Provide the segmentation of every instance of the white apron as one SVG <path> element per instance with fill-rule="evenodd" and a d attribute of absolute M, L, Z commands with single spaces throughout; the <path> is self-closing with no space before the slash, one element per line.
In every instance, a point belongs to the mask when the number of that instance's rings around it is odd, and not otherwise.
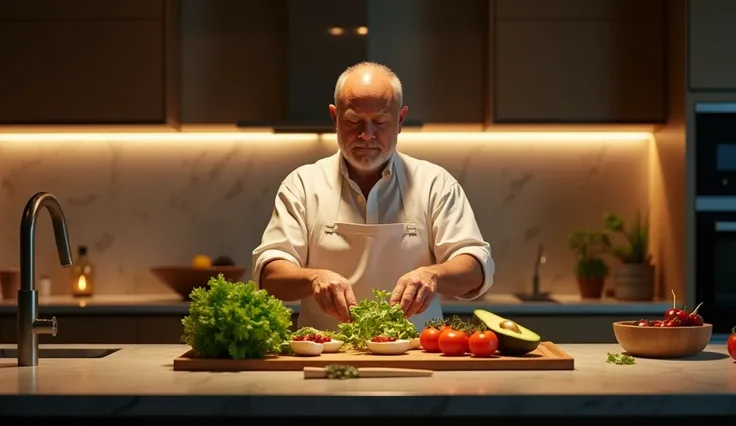
<path fill-rule="evenodd" d="M 310 247 L 308 268 L 329 270 L 344 276 L 351 284 L 357 302 L 367 298 L 373 299 L 372 289 L 384 290 L 392 293 L 399 277 L 417 268 L 434 264 L 434 257 L 431 251 L 424 219 L 425 215 L 417 196 L 408 185 L 403 163 L 399 157 L 394 160 L 394 172 L 397 179 L 405 218 L 405 223 L 379 224 L 357 224 L 336 222 L 341 201 L 342 187 L 344 180 L 338 163 L 337 170 L 341 184 L 335 196 L 321 204 L 318 218 L 326 218 L 323 224 L 318 220 L 314 236 L 316 243 Z M 310 326 L 322 330 L 337 330 L 339 321 L 335 318 L 322 312 L 313 297 L 301 300 L 298 327 Z M 434 297 L 427 311 L 409 318 L 420 333 L 425 322 L 434 318 L 443 318 L 439 297 Z"/>

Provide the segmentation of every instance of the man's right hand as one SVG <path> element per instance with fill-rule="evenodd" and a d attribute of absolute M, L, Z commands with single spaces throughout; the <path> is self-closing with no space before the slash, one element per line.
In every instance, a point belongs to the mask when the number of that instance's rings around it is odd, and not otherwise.
<path fill-rule="evenodd" d="M 336 318 L 342 322 L 352 322 L 349 307 L 357 305 L 353 291 L 351 286 L 347 279 L 336 273 L 325 270 L 316 275 L 312 280 L 313 296 L 322 311 Z"/>

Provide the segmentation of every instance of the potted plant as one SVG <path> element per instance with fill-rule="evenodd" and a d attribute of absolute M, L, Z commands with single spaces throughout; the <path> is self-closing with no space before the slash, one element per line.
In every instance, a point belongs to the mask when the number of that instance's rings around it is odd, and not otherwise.
<path fill-rule="evenodd" d="M 620 217 L 613 213 L 604 214 L 604 227 L 611 234 L 622 235 L 627 243 L 610 248 L 610 252 L 618 261 L 613 270 L 614 292 L 614 297 L 620 300 L 643 301 L 652 300 L 654 295 L 654 269 L 649 252 L 649 219 L 638 210 L 631 226 L 627 229 L 626 225 Z"/>
<path fill-rule="evenodd" d="M 574 251 L 578 259 L 575 268 L 575 273 L 579 288 L 580 293 L 582 298 L 601 298 L 606 277 L 609 275 L 609 268 L 602 256 L 607 252 L 609 245 L 608 237 L 604 232 L 586 229 L 576 229 L 570 236 L 568 242 L 571 250 Z"/>

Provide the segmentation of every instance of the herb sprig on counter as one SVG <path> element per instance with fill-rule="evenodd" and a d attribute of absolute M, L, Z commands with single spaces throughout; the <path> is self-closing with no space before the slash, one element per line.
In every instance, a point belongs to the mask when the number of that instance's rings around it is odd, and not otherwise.
<path fill-rule="evenodd" d="M 408 319 L 404 318 L 404 314 L 399 304 L 391 305 L 388 302 L 390 295 L 387 291 L 373 289 L 374 299 L 363 299 L 359 304 L 351 308 L 352 322 L 339 324 L 340 333 L 345 337 L 345 341 L 355 349 L 363 350 L 367 347 L 365 342 L 378 335 L 382 335 L 399 339 L 411 339 L 419 336 L 417 329 Z"/>
<path fill-rule="evenodd" d="M 227 281 L 222 274 L 209 280 L 208 286 L 196 288 L 190 293 L 191 301 L 188 315 L 181 321 L 184 326 L 183 342 L 190 345 L 199 355 L 207 357 L 242 359 L 247 358 L 263 358 L 268 354 L 281 353 L 282 343 L 290 337 L 291 311 L 278 299 L 258 288 L 252 280 L 247 283 Z"/>
<path fill-rule="evenodd" d="M 607 357 L 606 363 L 609 363 L 619 365 L 632 365 L 636 364 L 636 359 L 632 356 L 620 354 L 615 354 L 608 352 Z"/>

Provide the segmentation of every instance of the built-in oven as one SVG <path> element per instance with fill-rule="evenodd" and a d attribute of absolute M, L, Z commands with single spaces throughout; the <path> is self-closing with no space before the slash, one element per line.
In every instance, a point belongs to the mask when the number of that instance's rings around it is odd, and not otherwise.
<path fill-rule="evenodd" d="M 736 324 L 736 102 L 696 103 L 694 121 L 695 186 L 694 215 L 694 272 L 696 303 L 704 303 L 699 311 L 709 323 L 713 324 L 715 333 L 728 333 Z"/>

